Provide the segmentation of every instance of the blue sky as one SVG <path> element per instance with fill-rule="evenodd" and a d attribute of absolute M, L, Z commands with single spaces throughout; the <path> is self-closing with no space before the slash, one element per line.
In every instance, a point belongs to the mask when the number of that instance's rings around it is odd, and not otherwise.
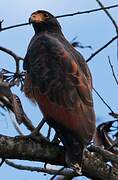
<path fill-rule="evenodd" d="M 115 34 L 115 30 L 107 16 L 102 12 L 94 13 L 65 18 L 60 18 L 59 21 L 61 24 L 63 31 L 67 39 L 70 41 L 77 36 L 77 40 L 84 45 L 91 45 L 93 48 L 93 50 L 87 49 L 77 49 L 82 53 L 85 58 L 87 58 L 96 50 L 103 45 L 112 38 Z M 99 7 L 95 0 L 88 0 L 90 1 L 82 0 L 77 1 L 69 0 L 24 0 L 17 1 L 15 0 L 5 0 L 0 2 L 0 20 L 4 19 L 3 26 L 9 26 L 15 24 L 27 22 L 30 15 L 33 11 L 40 9 L 44 9 L 50 11 L 52 14 L 57 15 L 82 11 Z M 106 49 L 94 58 L 89 64 L 92 73 L 94 86 L 105 99 L 115 112 L 118 108 L 117 97 L 117 87 L 115 83 L 109 66 L 108 59 L 108 55 L 109 55 L 113 64 L 117 74 L 118 74 L 118 64 L 116 58 L 116 43 L 113 43 Z M 27 48 L 28 44 L 34 32 L 31 26 L 26 26 L 24 27 L 16 28 L 12 30 L 5 31 L 0 33 L 0 46 L 3 46 L 12 50 L 24 58 Z M 38 173 L 22 172 L 11 168 L 4 164 L 0 169 L 0 177 L 5 180 L 9 179 L 13 179 L 22 180 L 33 180 L 31 179 L 40 180 L 38 179 L 46 180 L 50 176 L 39 175 Z M 37 106 L 32 106 L 30 102 L 25 98 L 24 94 L 21 94 L 15 87 L 14 91 L 18 93 L 22 100 L 24 108 L 28 115 L 33 121 L 35 126 L 41 118 L 41 112 L 40 115 Z M 94 101 L 96 116 L 99 121 L 105 121 L 111 119 L 108 115 L 109 110 L 108 110 L 97 96 L 93 93 L 94 97 Z M 11 123 L 9 119 L 8 113 L 5 117 L 0 116 L 0 133 L 2 133 L 13 136 L 17 134 L 13 128 Z M 14 70 L 14 64 L 10 57 L 0 51 L 0 67 L 9 68 L 10 70 Z M 102 3 L 107 6 L 113 4 L 117 4 L 117 0 L 109 0 L 102 0 Z M 110 11 L 118 23 L 117 8 Z M 21 127 L 24 133 L 28 133 L 23 126 Z"/>

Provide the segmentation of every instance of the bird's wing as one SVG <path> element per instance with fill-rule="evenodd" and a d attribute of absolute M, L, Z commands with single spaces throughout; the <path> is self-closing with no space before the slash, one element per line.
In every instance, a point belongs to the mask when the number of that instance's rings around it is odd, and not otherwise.
<path fill-rule="evenodd" d="M 67 45 L 66 39 L 63 43 L 57 39 L 59 38 L 42 35 L 39 36 L 34 38 L 33 39 L 30 44 L 26 55 L 24 63 L 24 67 L 29 73 L 32 79 L 34 86 L 39 88 L 41 93 L 47 96 L 52 102 L 68 108 L 74 108 L 77 104 L 77 106 L 82 102 L 86 104 L 91 106 L 93 105 L 91 93 L 91 76 L 88 68 L 85 62 L 82 57 L 71 45 Z"/>

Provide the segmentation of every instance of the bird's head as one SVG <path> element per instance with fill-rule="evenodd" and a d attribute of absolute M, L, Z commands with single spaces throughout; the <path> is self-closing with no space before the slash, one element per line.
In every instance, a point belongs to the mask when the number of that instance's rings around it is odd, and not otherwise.
<path fill-rule="evenodd" d="M 61 31 L 61 27 L 59 23 L 56 18 L 57 17 L 55 17 L 50 13 L 46 11 L 42 10 L 38 10 L 38 11 L 32 13 L 29 19 L 29 23 L 33 25 L 35 32 L 36 33 L 38 33 L 44 31 L 51 31 L 49 32 L 54 31 Z"/>

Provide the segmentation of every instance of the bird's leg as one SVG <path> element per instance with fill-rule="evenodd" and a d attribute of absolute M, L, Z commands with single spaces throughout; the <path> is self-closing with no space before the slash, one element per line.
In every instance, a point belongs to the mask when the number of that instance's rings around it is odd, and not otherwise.
<path fill-rule="evenodd" d="M 66 152 L 65 157 L 66 162 L 69 168 L 73 169 L 75 171 L 77 171 L 75 172 L 79 175 L 82 175 L 82 168 L 78 162 L 77 161 L 73 161 L 73 159 L 69 158 L 72 156 L 70 155 Z"/>

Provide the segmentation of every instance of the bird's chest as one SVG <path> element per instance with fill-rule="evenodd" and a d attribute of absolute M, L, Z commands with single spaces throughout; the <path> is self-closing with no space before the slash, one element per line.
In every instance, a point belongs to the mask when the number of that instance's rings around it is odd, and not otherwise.
<path fill-rule="evenodd" d="M 39 95 L 41 96 L 38 96 L 37 101 L 40 108 L 44 116 L 47 120 L 53 120 L 53 122 L 64 126 L 65 127 L 69 127 L 73 129 L 77 127 L 78 122 L 78 118 L 75 114 L 75 112 L 64 107 L 54 103 L 55 102 L 50 101 L 50 100 L 47 96 L 43 95 Z M 73 120 L 74 118 L 74 122 Z"/>
<path fill-rule="evenodd" d="M 65 76 L 64 72 L 57 57 L 46 52 L 46 53 L 39 54 L 39 55 L 37 58 L 35 55 L 31 58 L 30 63 L 30 71 L 29 73 L 31 77 L 33 85 L 36 86 L 38 86 L 41 92 L 41 93 L 45 94 L 49 91 L 54 87 L 59 85 L 59 83 L 61 83 L 66 79 Z"/>

